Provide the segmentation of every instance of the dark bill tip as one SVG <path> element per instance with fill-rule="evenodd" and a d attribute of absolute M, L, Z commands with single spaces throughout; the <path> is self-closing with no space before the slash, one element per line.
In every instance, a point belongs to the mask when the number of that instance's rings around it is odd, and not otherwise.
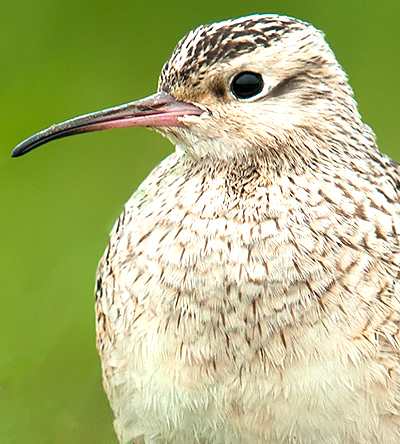
<path fill-rule="evenodd" d="M 69 131 L 67 130 L 60 131 L 57 127 L 59 125 L 52 125 L 52 126 L 30 137 L 19 144 L 14 148 L 12 152 L 11 157 L 19 157 L 29 152 L 42 145 L 54 140 L 72 135 L 87 132 L 90 130 L 83 128 L 71 128 Z"/>

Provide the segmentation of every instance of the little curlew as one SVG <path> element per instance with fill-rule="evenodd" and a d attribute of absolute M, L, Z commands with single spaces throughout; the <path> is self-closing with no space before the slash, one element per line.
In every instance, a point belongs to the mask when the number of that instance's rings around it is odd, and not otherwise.
<path fill-rule="evenodd" d="M 300 20 L 279 15 L 255 15 L 196 28 L 182 39 L 163 68 L 157 94 L 135 102 L 86 115 L 55 125 L 22 142 L 12 153 L 17 157 L 51 140 L 78 133 L 130 126 L 152 127 L 176 144 L 176 151 L 155 168 L 130 199 L 112 231 L 110 241 L 98 268 L 96 292 L 97 345 L 102 361 L 104 386 L 115 414 L 115 426 L 120 443 L 173 444 L 396 444 L 400 443 L 400 302 L 399 287 L 400 257 L 399 234 L 400 228 L 399 165 L 378 151 L 373 131 L 362 122 L 347 77 L 318 29 Z"/>

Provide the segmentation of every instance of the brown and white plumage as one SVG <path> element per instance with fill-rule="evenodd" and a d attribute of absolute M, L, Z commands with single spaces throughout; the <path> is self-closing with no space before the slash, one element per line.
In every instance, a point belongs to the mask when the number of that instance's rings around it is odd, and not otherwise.
<path fill-rule="evenodd" d="M 127 203 L 112 232 L 109 245 L 99 265 L 96 298 L 98 346 L 102 362 L 105 388 L 116 417 L 115 424 L 120 443 L 274 444 L 394 444 L 400 442 L 399 331 L 400 214 L 398 165 L 377 150 L 373 132 L 362 122 L 345 75 L 320 32 L 308 24 L 292 18 L 273 15 L 256 15 L 197 28 L 181 40 L 160 75 L 159 89 L 180 102 L 192 104 L 202 111 L 180 115 L 178 125 L 156 127 L 177 146 L 177 151 L 156 167 Z M 243 100 L 231 92 L 233 79 L 244 71 L 262 76 L 262 91 Z"/>

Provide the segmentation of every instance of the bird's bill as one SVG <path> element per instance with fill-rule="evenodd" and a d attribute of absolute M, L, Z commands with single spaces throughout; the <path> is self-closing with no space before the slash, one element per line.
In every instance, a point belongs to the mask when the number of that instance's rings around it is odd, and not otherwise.
<path fill-rule="evenodd" d="M 117 128 L 134 127 L 181 127 L 185 125 L 178 118 L 188 115 L 200 115 L 203 111 L 199 108 L 191 104 L 178 101 L 168 94 L 164 92 L 160 92 L 144 99 L 77 117 L 52 126 L 32 136 L 19 144 L 12 152 L 12 157 L 18 157 L 50 141 L 76 134 Z"/>

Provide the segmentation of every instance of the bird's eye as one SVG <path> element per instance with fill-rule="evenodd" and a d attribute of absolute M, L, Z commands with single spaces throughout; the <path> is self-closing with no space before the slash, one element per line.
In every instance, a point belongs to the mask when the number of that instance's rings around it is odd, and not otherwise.
<path fill-rule="evenodd" d="M 239 99 L 247 99 L 252 97 L 258 94 L 262 91 L 263 87 L 263 80 L 261 74 L 250 72 L 243 72 L 235 76 L 231 84 L 231 90 L 234 96 Z"/>

